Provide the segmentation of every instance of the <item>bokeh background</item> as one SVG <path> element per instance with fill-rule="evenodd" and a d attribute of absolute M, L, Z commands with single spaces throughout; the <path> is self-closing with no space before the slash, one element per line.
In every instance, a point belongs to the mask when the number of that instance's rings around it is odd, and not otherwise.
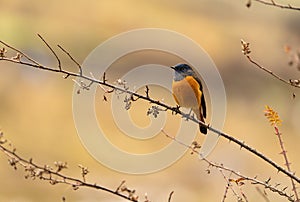
<path fill-rule="evenodd" d="M 139 1 L 133 0 L 98 1 L 94 0 L 62 1 L 0 0 L 0 39 L 22 50 L 47 65 L 56 66 L 56 61 L 37 37 L 36 33 L 43 35 L 51 45 L 60 44 L 72 53 L 79 62 L 83 62 L 86 56 L 103 41 L 117 34 L 134 29 L 151 27 L 169 29 L 183 34 L 191 38 L 204 48 L 217 65 L 225 85 L 227 97 L 227 113 L 224 131 L 252 146 L 283 166 L 283 157 L 279 155 L 280 149 L 272 128 L 264 117 L 264 105 L 271 105 L 279 114 L 283 121 L 281 128 L 293 171 L 299 172 L 300 168 L 299 158 L 300 128 L 299 120 L 300 106 L 300 91 L 278 81 L 258 69 L 247 61 L 241 52 L 240 38 L 251 43 L 252 57 L 284 78 L 299 78 L 299 71 L 293 66 L 289 66 L 290 55 L 283 50 L 287 44 L 296 52 L 300 47 L 300 12 L 270 7 L 253 2 L 250 8 L 246 7 L 247 0 L 234 1 L 208 0 Z M 67 174 L 80 177 L 80 170 L 77 165 L 81 164 L 88 167 L 91 172 L 87 177 L 88 180 L 115 189 L 122 180 L 126 180 L 127 186 L 136 189 L 141 199 L 146 192 L 151 201 L 166 201 L 170 192 L 174 190 L 173 201 L 218 201 L 222 199 L 226 184 L 222 174 L 217 170 L 210 167 L 211 173 L 207 174 L 207 164 L 198 160 L 197 156 L 188 153 L 172 166 L 159 172 L 147 175 L 128 175 L 111 170 L 101 165 L 88 154 L 77 135 L 72 115 L 72 97 L 73 83 L 71 79 L 64 80 L 61 75 L 45 72 L 22 66 L 0 62 L 0 128 L 15 146 L 20 154 L 42 164 L 51 164 L 55 161 L 67 161 L 69 166 Z M 6 156 L 0 153 L 0 201 L 61 201 L 63 196 L 69 201 L 123 201 L 123 200 L 103 192 L 83 188 L 76 191 L 65 185 L 51 185 L 47 182 L 26 180 L 21 169 L 15 171 L 8 165 Z M 259 159 L 220 137 L 218 145 L 209 157 L 211 161 L 221 163 L 249 176 L 257 176 L 261 179 L 272 177 L 272 183 L 284 183 L 290 187 L 290 180 Z M 242 187 L 249 201 L 263 201 L 253 184 Z M 148 107 L 148 103 L 141 103 L 132 115 L 137 122 L 142 125 Z M 122 134 L 116 133 L 111 119 L 107 118 L 107 127 L 111 129 L 113 139 L 122 146 Z M 66 56 L 62 56 L 63 65 L 71 71 L 73 65 Z M 268 191 L 269 201 L 283 201 L 284 199 Z M 143 143 L 142 148 L 156 149 L 156 143 Z M 99 91 L 97 108 L 105 107 L 106 103 L 101 100 L 101 95 Z M 134 142 L 129 144 L 132 151 L 139 151 L 139 144 Z M 227 201 L 237 201 L 229 191 Z M 161 137 L 156 140 L 165 143 L 169 141 Z M 100 110 L 98 114 L 100 120 L 104 113 Z M 170 96 L 165 99 L 174 104 Z M 178 123 L 180 118 L 176 117 L 173 123 Z M 199 134 L 197 140 L 201 141 L 203 137 Z M 293 100 L 293 92 L 296 96 Z"/>

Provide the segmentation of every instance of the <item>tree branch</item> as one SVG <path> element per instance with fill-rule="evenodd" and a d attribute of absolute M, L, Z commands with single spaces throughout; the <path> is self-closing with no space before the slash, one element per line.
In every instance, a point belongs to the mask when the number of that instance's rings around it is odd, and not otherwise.
<path fill-rule="evenodd" d="M 71 60 L 78 66 L 79 69 L 79 73 L 81 77 L 83 73 L 82 72 L 82 68 L 80 64 L 75 60 L 69 52 L 65 50 L 62 46 L 58 45 L 57 46 L 67 55 L 68 55 Z"/>
<path fill-rule="evenodd" d="M 280 126 L 282 121 L 280 118 L 278 114 L 278 113 L 268 106 L 266 106 L 265 113 L 265 115 L 269 121 L 272 127 L 273 126 L 275 131 L 275 135 L 279 138 L 278 139 L 281 150 L 280 154 L 282 154 L 283 155 L 285 164 L 284 164 L 287 168 L 289 172 L 291 172 L 291 168 L 290 164 L 291 164 L 288 159 L 287 152 L 284 145 L 282 134 L 279 130 L 279 124 Z M 294 192 L 296 201 L 298 202 L 300 201 L 299 198 L 295 183 L 294 183 L 293 179 L 291 179 L 292 187 L 292 191 Z"/>
<path fill-rule="evenodd" d="M 245 56 L 250 62 L 251 63 L 255 65 L 256 67 L 269 74 L 273 77 L 282 82 L 296 88 L 300 88 L 300 80 L 296 79 L 294 80 L 292 79 L 286 80 L 282 78 L 270 70 L 261 65 L 257 62 L 251 58 L 250 53 L 251 53 L 250 48 L 250 43 L 246 42 L 243 40 L 241 40 L 242 47 L 242 51 Z"/>
<path fill-rule="evenodd" d="M 73 190 L 77 190 L 80 187 L 86 187 L 106 192 L 130 201 L 137 202 L 137 195 L 126 195 L 122 194 L 123 191 L 118 189 L 115 191 L 111 189 L 105 187 L 101 185 L 97 185 L 96 183 L 89 183 L 85 181 L 85 176 L 88 172 L 86 168 L 80 165 L 78 166 L 81 168 L 82 180 L 80 179 L 68 176 L 61 173 L 62 170 L 67 168 L 67 163 L 55 162 L 56 169 L 55 169 L 48 165 L 44 165 L 42 166 L 34 163 L 32 159 L 27 160 L 16 153 L 16 148 L 8 148 L 12 146 L 10 144 L 7 146 L 7 140 L 3 139 L 3 134 L 4 133 L 0 132 L 0 149 L 8 158 L 9 164 L 16 170 L 19 166 L 23 167 L 26 173 L 25 178 L 38 179 L 42 180 L 49 181 L 49 183 L 53 185 L 58 184 L 66 184 L 72 186 Z"/>
<path fill-rule="evenodd" d="M 299 7 L 295 7 L 289 4 L 285 5 L 276 3 L 275 0 L 265 1 L 267 0 L 252 0 L 262 4 L 270 6 L 272 6 L 283 9 L 287 9 L 291 10 L 300 11 L 300 8 Z M 250 7 L 251 5 L 251 0 L 249 0 L 248 4 L 247 2 L 247 7 Z"/>
<path fill-rule="evenodd" d="M 55 57 L 58 63 L 58 66 L 59 70 L 62 70 L 61 66 L 61 62 L 59 58 L 55 52 L 52 48 L 45 40 L 40 34 L 37 34 L 38 36 L 50 50 Z"/>
<path fill-rule="evenodd" d="M 268 179 L 264 181 L 258 179 L 257 176 L 253 177 L 249 177 L 243 174 L 225 166 L 222 164 L 215 163 L 211 161 L 206 158 L 201 159 L 207 163 L 208 167 L 207 171 L 209 175 L 211 171 L 209 168 L 211 167 L 215 168 L 219 170 L 228 172 L 230 175 L 234 175 L 239 178 L 236 181 L 232 178 L 229 179 L 229 181 L 237 183 L 238 185 L 242 182 L 244 181 L 248 181 L 252 184 L 255 185 L 259 185 L 271 191 L 272 192 L 276 193 L 286 198 L 290 201 L 294 201 L 293 197 L 285 192 L 286 188 L 287 187 L 281 188 L 279 187 L 280 183 L 276 183 L 275 185 L 270 184 L 271 178 Z M 171 139 L 181 145 L 191 150 L 191 154 L 195 153 L 199 155 L 201 154 L 196 150 L 200 148 L 199 147 L 194 145 L 199 145 L 199 144 L 195 142 L 190 145 L 188 145 L 178 140 L 163 130 L 162 131 L 166 136 L 166 137 Z M 233 190 L 233 194 L 237 197 L 240 197 L 234 192 Z M 222 174 L 225 179 L 223 172 Z"/>
<path fill-rule="evenodd" d="M 208 167 L 207 171 L 209 175 L 210 173 L 209 167 L 213 167 L 222 171 L 226 171 L 231 174 L 229 175 L 234 175 L 239 178 L 236 180 L 231 179 L 230 181 L 235 181 L 233 182 L 239 183 L 243 181 L 250 181 L 251 184 L 263 186 L 264 188 L 269 190 L 280 195 L 281 196 L 286 197 L 289 201 L 293 201 L 294 202 L 293 198 L 285 192 L 286 187 L 281 189 L 278 187 L 280 184 L 271 185 L 270 182 L 270 177 L 268 180 L 262 181 L 258 179 L 257 180 L 257 176 L 253 177 L 249 177 L 238 172 L 221 164 L 215 163 L 211 161 L 206 158 L 202 158 L 203 161 L 207 163 Z M 195 153 L 199 155 L 200 155 L 199 151 L 197 150 L 201 147 L 198 147 L 199 144 L 197 142 L 193 142 L 192 145 L 188 145 L 176 139 L 176 137 L 173 137 L 163 130 L 160 131 L 165 134 L 167 138 L 169 138 L 181 145 L 191 150 L 191 154 Z M 232 193 L 236 196 L 238 195 L 234 192 Z"/>

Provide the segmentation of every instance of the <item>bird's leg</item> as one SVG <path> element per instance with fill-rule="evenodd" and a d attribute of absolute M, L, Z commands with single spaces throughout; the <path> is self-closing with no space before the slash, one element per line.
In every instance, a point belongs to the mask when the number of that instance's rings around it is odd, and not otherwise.
<path fill-rule="evenodd" d="M 180 106 L 178 105 L 175 106 L 177 107 L 173 107 L 172 110 L 172 114 L 176 114 L 180 113 Z"/>

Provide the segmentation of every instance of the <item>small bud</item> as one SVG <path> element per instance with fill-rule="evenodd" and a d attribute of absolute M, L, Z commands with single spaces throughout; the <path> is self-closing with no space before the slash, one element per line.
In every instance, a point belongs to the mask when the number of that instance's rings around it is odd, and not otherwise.
<path fill-rule="evenodd" d="M 104 94 L 103 96 L 103 100 L 107 102 L 107 98 Z"/>
<path fill-rule="evenodd" d="M 72 185 L 73 190 L 78 190 L 79 188 L 80 187 L 76 185 Z"/>
<path fill-rule="evenodd" d="M 298 79 L 291 79 L 289 80 L 290 84 L 297 86 L 299 86 L 300 82 L 300 80 Z"/>
<path fill-rule="evenodd" d="M 8 51 L 3 47 L 4 48 L 0 49 L 0 57 L 2 58 L 6 57 L 5 53 Z"/>
<path fill-rule="evenodd" d="M 16 56 L 12 57 L 12 60 L 16 60 L 16 61 L 20 62 L 21 59 L 23 55 L 19 53 L 17 53 Z"/>
<path fill-rule="evenodd" d="M 119 85 L 124 85 L 124 87 L 127 83 L 125 80 L 117 79 L 116 83 Z"/>
<path fill-rule="evenodd" d="M 247 8 L 250 8 L 251 6 L 251 2 L 252 4 L 251 0 L 248 0 L 247 4 L 246 5 Z"/>
<path fill-rule="evenodd" d="M 54 164 L 57 168 L 57 171 L 55 172 L 60 172 L 61 170 L 69 168 L 67 166 L 67 162 L 56 161 L 58 162 L 54 162 Z"/>
<path fill-rule="evenodd" d="M 242 38 L 241 41 L 242 49 L 242 53 L 245 55 L 249 55 L 251 52 L 250 47 L 250 43 L 249 42 L 245 42 Z"/>

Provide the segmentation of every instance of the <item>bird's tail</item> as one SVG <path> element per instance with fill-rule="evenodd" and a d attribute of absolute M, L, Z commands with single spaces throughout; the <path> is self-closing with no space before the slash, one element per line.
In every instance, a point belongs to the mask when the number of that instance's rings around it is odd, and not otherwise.
<path fill-rule="evenodd" d="M 193 109 L 193 110 L 196 115 L 198 120 L 204 123 L 205 123 L 204 117 L 203 116 L 200 110 L 198 109 Z M 200 124 L 199 123 L 199 128 L 201 133 L 206 135 L 207 133 L 207 128 L 204 126 Z"/>
<path fill-rule="evenodd" d="M 200 132 L 204 134 L 205 136 L 207 133 L 207 128 L 199 124 Z"/>

